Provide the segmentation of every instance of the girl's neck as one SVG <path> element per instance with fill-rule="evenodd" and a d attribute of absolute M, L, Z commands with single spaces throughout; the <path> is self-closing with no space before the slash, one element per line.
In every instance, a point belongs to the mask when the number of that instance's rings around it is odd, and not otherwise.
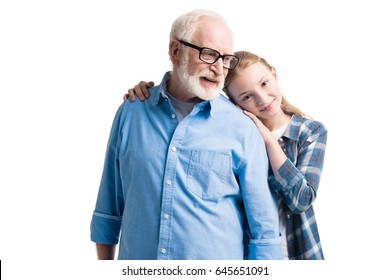
<path fill-rule="evenodd" d="M 280 128 L 287 124 L 291 119 L 291 116 L 286 114 L 282 111 L 281 112 L 281 113 L 271 118 L 267 119 L 261 120 L 264 124 L 271 132 Z"/>

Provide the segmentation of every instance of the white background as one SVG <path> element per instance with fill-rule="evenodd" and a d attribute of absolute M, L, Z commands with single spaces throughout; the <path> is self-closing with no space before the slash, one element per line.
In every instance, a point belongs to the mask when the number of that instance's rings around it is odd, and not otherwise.
<path fill-rule="evenodd" d="M 128 88 L 143 80 L 152 80 L 158 83 L 170 66 L 167 53 L 169 28 L 177 16 L 195 8 L 212 9 L 225 16 L 235 33 L 235 50 L 245 49 L 261 55 L 277 68 L 281 85 L 288 100 L 314 118 L 324 123 L 329 131 L 326 159 L 315 208 L 326 259 L 322 264 L 272 264 L 277 268 L 290 270 L 302 279 L 316 277 L 374 275 L 386 269 L 383 265 L 389 249 L 388 236 L 387 194 L 390 187 L 387 168 L 389 164 L 387 100 L 390 92 L 388 80 L 390 57 L 388 1 L 312 1 L 308 0 L 282 1 L 213 1 L 209 0 L 185 1 L 153 0 L 131 1 L 24 1 L 0 1 L 0 122 L 1 126 L 0 149 L 0 255 L 5 279 L 43 278 L 68 279 L 70 275 L 109 276 L 113 279 L 121 273 L 119 267 L 103 269 L 97 265 L 94 245 L 89 238 L 89 225 L 99 184 L 107 139 L 115 112 Z M 283 276 L 275 272 L 273 280 Z"/>

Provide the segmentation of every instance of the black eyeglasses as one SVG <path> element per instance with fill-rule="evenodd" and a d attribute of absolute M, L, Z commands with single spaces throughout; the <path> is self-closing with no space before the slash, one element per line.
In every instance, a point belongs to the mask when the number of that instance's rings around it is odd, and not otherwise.
<path fill-rule="evenodd" d="M 222 55 L 217 51 L 213 49 L 205 47 L 202 48 L 187 42 L 180 40 L 179 41 L 179 42 L 186 46 L 190 47 L 199 51 L 199 59 L 204 62 L 208 64 L 213 64 L 218 61 L 219 58 L 222 58 L 223 63 L 223 67 L 229 69 L 234 69 L 237 65 L 239 61 L 239 57 L 234 55 Z"/>

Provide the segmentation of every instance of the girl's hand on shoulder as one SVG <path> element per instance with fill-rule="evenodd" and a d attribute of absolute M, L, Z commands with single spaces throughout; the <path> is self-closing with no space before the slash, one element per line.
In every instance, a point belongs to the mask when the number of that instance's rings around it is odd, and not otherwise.
<path fill-rule="evenodd" d="M 150 88 L 154 86 L 154 82 L 150 81 L 151 82 L 140 81 L 139 84 L 135 85 L 134 88 L 130 88 L 128 91 L 128 93 L 123 96 L 123 101 L 125 101 L 129 98 L 131 102 L 134 102 L 136 99 L 137 98 L 142 102 L 146 99 L 150 98 L 149 97 L 148 87 L 149 88 Z"/>
<path fill-rule="evenodd" d="M 244 110 L 244 114 L 251 118 L 252 120 L 255 124 L 262 136 L 265 141 L 267 142 L 267 140 L 272 139 L 272 135 L 270 131 L 262 122 L 256 115 L 248 111 Z"/>
<path fill-rule="evenodd" d="M 267 129 L 263 123 L 258 118 L 256 115 L 248 111 L 244 110 L 244 114 L 248 116 L 248 117 L 252 119 L 252 120 L 255 124 L 257 128 L 258 128 L 260 132 L 265 129 Z"/>

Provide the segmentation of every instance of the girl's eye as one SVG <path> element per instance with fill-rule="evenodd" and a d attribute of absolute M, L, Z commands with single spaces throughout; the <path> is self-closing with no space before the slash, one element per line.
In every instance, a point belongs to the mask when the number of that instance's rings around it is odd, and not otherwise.
<path fill-rule="evenodd" d="M 261 83 L 262 88 L 263 87 L 265 86 L 270 82 L 268 80 Z"/>
<path fill-rule="evenodd" d="M 246 101 L 250 99 L 252 95 L 253 94 L 247 94 L 249 95 L 245 95 L 242 100 L 242 101 Z"/>

